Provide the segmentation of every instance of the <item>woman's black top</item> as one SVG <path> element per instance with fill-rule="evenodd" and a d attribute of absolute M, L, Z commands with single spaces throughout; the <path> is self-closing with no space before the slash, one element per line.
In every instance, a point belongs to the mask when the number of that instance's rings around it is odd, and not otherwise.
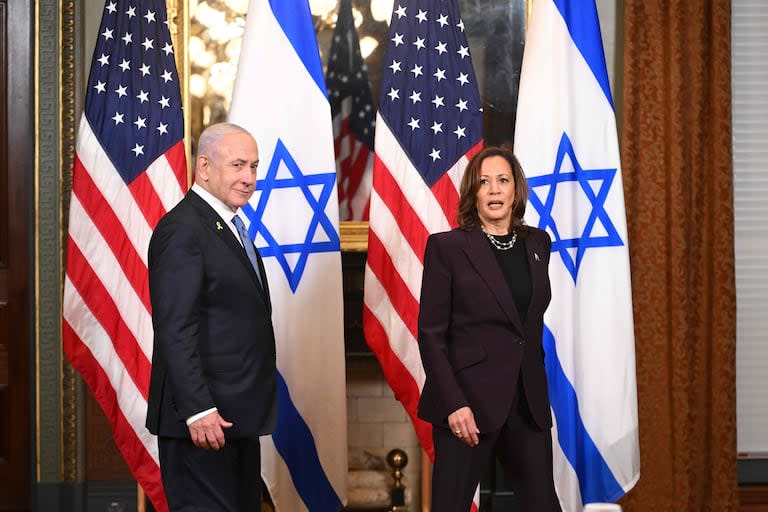
<path fill-rule="evenodd" d="M 525 322 L 527 310 L 531 300 L 532 292 L 531 280 L 525 245 L 525 239 L 519 233 L 515 244 L 510 250 L 502 250 L 495 248 L 489 239 L 488 242 L 494 253 L 507 283 L 514 299 L 521 321 Z M 513 234 L 493 236 L 500 242 L 505 243 L 512 240 Z"/>

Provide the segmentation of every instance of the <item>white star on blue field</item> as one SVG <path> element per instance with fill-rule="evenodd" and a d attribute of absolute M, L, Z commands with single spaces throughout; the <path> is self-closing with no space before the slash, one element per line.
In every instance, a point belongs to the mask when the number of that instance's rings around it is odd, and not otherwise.
<path fill-rule="evenodd" d="M 587 250 L 605 247 L 623 246 L 623 241 L 605 209 L 605 203 L 617 171 L 617 168 L 595 169 L 583 169 L 576 156 L 571 140 L 563 133 L 557 152 L 554 170 L 549 174 L 528 178 L 530 202 L 540 216 L 538 228 L 550 231 L 553 236 L 552 253 L 559 253 L 563 263 L 576 283 L 579 268 Z M 563 238 L 556 222 L 552 214 L 558 185 L 566 182 L 577 182 L 591 205 L 591 209 L 582 233 L 577 238 Z M 606 233 L 594 237 L 593 232 L 598 219 Z M 573 166 L 573 170 L 563 171 L 562 166 L 567 154 Z M 545 196 L 541 197 L 536 193 L 536 188 L 544 187 Z M 589 182 L 598 182 L 597 193 Z M 576 248 L 575 261 L 569 249 Z"/>
<path fill-rule="evenodd" d="M 325 211 L 335 186 L 336 174 L 335 169 L 329 173 L 304 174 L 282 140 L 278 139 L 274 153 L 265 177 L 257 182 L 257 189 L 261 194 L 255 209 L 249 204 L 242 208 L 250 220 L 249 234 L 253 240 L 259 233 L 268 245 L 258 248 L 262 258 L 275 257 L 286 275 L 291 289 L 294 294 L 300 283 L 309 257 L 312 253 L 336 252 L 340 251 L 340 242 L 337 230 Z M 299 189 L 301 193 L 295 195 L 296 199 L 303 198 L 313 213 L 306 228 L 306 234 L 302 243 L 280 244 L 279 235 L 275 236 L 261 220 L 267 207 L 272 192 L 277 189 L 293 189 Z M 277 174 L 282 162 L 292 176 L 278 179 Z M 292 270 L 286 255 L 298 254 L 298 258 Z M 324 230 L 327 240 L 315 241 L 319 229 Z M 317 198 L 309 188 L 320 184 L 320 191 Z M 291 208 L 299 205 L 281 204 L 280 208 Z"/>

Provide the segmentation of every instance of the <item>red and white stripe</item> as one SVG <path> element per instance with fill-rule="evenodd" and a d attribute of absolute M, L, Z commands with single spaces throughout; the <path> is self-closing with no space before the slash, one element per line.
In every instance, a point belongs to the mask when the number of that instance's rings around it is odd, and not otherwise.
<path fill-rule="evenodd" d="M 350 115 L 352 115 L 352 97 L 346 97 L 341 104 L 341 111 L 333 120 L 333 133 L 337 134 L 334 139 L 338 182 L 339 212 L 340 220 L 369 220 L 369 206 L 372 183 L 373 161 L 374 155 L 367 145 L 356 138 L 350 127 Z"/>
<path fill-rule="evenodd" d="M 145 427 L 153 338 L 148 282 L 147 251 L 152 231 L 162 215 L 182 198 L 186 190 L 187 175 L 183 141 L 178 142 L 129 185 L 124 182 L 96 138 L 87 119 L 82 116 L 79 129 L 72 182 L 63 309 L 63 334 L 64 350 L 73 367 L 79 371 L 111 423 L 115 441 L 132 472 L 158 510 L 167 510 L 160 474 L 156 439 Z"/>
<path fill-rule="evenodd" d="M 431 187 L 427 185 L 414 167 L 385 122 L 379 114 L 376 123 L 376 156 L 374 164 L 370 211 L 368 257 L 366 266 L 363 323 L 366 340 L 378 359 L 389 384 L 411 418 L 421 445 L 430 458 L 434 459 L 431 425 L 417 417 L 417 407 L 425 376 L 419 352 L 417 325 L 424 252 L 428 236 L 432 233 L 450 230 L 457 225 L 457 217 L 460 181 L 468 161 L 483 146 L 481 141 L 450 168 L 442 178 Z M 479 502 L 476 494 L 475 509 Z"/>

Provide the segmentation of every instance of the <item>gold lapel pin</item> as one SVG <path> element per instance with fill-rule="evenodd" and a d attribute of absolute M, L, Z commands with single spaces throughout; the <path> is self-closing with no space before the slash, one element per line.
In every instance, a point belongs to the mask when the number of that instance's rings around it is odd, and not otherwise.
<path fill-rule="evenodd" d="M 216 224 L 217 230 L 223 230 L 223 226 L 221 225 L 220 221 L 216 221 Z"/>

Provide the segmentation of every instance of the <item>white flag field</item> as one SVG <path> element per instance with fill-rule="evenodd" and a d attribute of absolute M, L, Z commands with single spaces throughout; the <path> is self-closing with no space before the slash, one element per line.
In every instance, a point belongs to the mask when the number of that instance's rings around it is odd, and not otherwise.
<path fill-rule="evenodd" d="M 279 377 L 279 413 L 277 429 L 271 437 L 262 437 L 262 475 L 278 511 L 287 512 L 316 511 L 321 512 L 340 511 L 346 501 L 347 451 L 342 286 L 334 146 L 331 115 L 314 28 L 307 0 L 251 0 L 247 20 L 229 120 L 246 128 L 257 140 L 260 159 L 256 192 L 244 211 L 251 221 L 249 232 L 264 260 L 269 283 L 275 331 Z"/>
<path fill-rule="evenodd" d="M 584 503 L 615 501 L 632 488 L 639 478 L 639 452 L 634 337 L 627 232 L 615 114 L 605 61 L 595 0 L 539 0 L 534 2 L 527 32 L 518 103 L 514 149 L 529 180 L 530 193 L 526 221 L 548 231 L 553 241 L 549 272 L 552 285 L 552 301 L 546 313 L 544 342 L 549 389 L 554 421 L 553 438 L 556 489 L 565 512 L 581 511 Z"/>

